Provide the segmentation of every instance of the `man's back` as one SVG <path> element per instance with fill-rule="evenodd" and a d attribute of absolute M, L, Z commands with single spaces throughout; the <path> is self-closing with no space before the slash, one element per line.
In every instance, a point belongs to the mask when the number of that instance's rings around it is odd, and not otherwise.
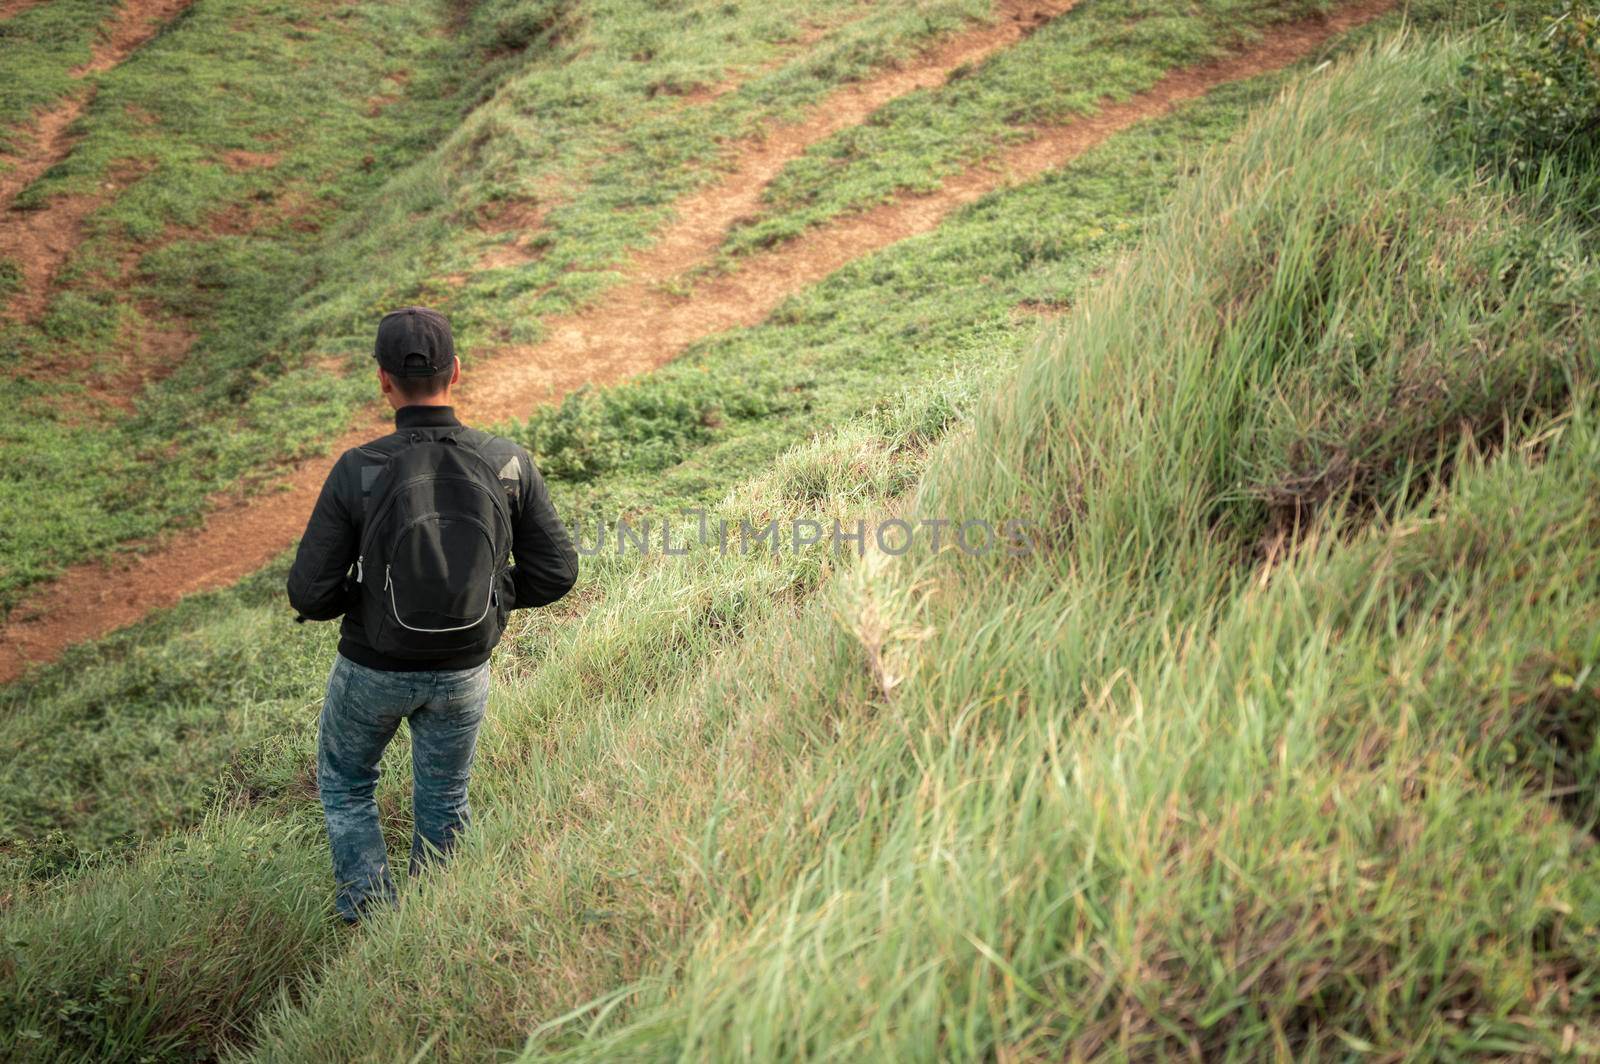
<path fill-rule="evenodd" d="M 335 909 L 342 920 L 357 923 L 372 906 L 391 903 L 396 894 L 375 796 L 383 753 L 403 721 L 410 731 L 415 815 L 410 861 L 413 874 L 450 853 L 470 821 L 468 786 L 480 726 L 486 717 L 491 681 L 488 659 L 511 609 L 545 605 L 562 597 L 576 581 L 577 557 L 529 454 L 515 443 L 460 425 L 448 403 L 461 372 L 448 319 L 427 307 L 406 307 L 383 316 L 374 345 L 378 386 L 396 413 L 396 431 L 341 455 L 323 486 L 287 580 L 288 597 L 303 621 L 343 618 L 340 646 L 325 691 L 318 732 L 317 777 L 336 881 Z"/>
<path fill-rule="evenodd" d="M 348 579 L 358 556 L 368 501 L 390 459 L 414 443 L 452 437 L 484 458 L 495 471 L 509 507 L 512 524 L 512 566 L 502 579 L 498 598 L 509 609 L 540 606 L 561 598 L 572 585 L 577 573 L 577 555 L 550 502 L 543 480 L 525 449 L 509 440 L 461 425 L 449 406 L 405 406 L 396 411 L 396 431 L 344 453 L 333 467 L 313 512 L 286 584 L 291 605 L 309 620 L 328 620 L 343 614 L 339 654 L 369 668 L 400 672 L 471 668 L 488 659 L 493 642 L 442 660 L 416 660 L 385 654 L 374 648 L 363 619 L 361 597 Z"/>

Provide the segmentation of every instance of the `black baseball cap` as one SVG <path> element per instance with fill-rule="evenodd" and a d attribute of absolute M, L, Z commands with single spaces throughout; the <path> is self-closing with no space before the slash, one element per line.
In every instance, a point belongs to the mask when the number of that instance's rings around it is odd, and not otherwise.
<path fill-rule="evenodd" d="M 383 370 L 396 377 L 430 377 L 449 369 L 456 358 L 449 321 L 438 312 L 426 307 L 410 306 L 390 312 L 383 317 L 378 327 L 373 355 Z"/>

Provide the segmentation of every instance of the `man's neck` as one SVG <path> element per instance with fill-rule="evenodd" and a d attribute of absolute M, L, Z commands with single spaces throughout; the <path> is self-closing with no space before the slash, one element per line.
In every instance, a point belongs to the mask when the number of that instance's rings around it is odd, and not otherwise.
<path fill-rule="evenodd" d="M 433 427 L 451 427 L 461 424 L 456 418 L 450 405 L 413 403 L 398 408 L 395 412 L 395 425 L 400 428 Z"/>

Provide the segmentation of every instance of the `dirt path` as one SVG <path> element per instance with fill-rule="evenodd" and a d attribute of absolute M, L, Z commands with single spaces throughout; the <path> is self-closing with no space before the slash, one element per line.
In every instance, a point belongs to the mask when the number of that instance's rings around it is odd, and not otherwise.
<path fill-rule="evenodd" d="M 1083 119 L 1040 130 L 1038 136 L 946 181 L 938 192 L 899 201 L 822 226 L 770 252 L 750 256 L 735 273 L 700 282 L 689 299 L 665 295 L 661 282 L 709 263 L 731 221 L 753 208 L 763 183 L 806 145 L 846 125 L 837 112 L 853 105 L 857 120 L 894 95 L 876 91 L 880 81 L 912 88 L 935 82 L 970 54 L 940 71 L 926 63 L 841 92 L 818 108 L 812 121 L 784 130 L 744 152 L 729 179 L 685 201 L 680 221 L 631 265 L 629 282 L 607 292 L 602 305 L 549 322 L 550 339 L 536 346 L 505 350 L 463 382 L 460 403 L 466 416 L 482 423 L 526 414 L 529 409 L 586 383 L 610 382 L 660 366 L 697 340 L 729 328 L 759 323 L 780 301 L 861 256 L 936 227 L 952 211 L 991 191 L 1061 166 L 1122 129 L 1160 115 L 1223 84 L 1278 69 L 1312 54 L 1329 40 L 1390 10 L 1395 0 L 1362 0 L 1328 17 L 1279 27 L 1260 45 L 1231 59 L 1171 73 L 1148 92 Z M 201 529 L 118 566 L 77 565 L 19 605 L 0 634 L 0 683 L 15 678 L 29 663 L 49 661 L 73 644 L 109 633 L 189 594 L 227 585 L 255 571 L 297 538 L 332 459 L 324 456 L 291 469 L 275 493 L 219 504 Z M 974 38 L 987 37 L 989 51 L 1019 37 L 1033 23 L 1008 20 L 1009 24 L 977 32 L 940 50 L 946 60 Z M 388 422 L 371 412 L 332 446 L 334 456 L 386 430 Z M 1008 10 L 1037 12 L 1046 5 L 1015 5 Z"/>
<path fill-rule="evenodd" d="M 74 144 L 69 131 L 94 98 L 93 84 L 38 117 L 32 125 L 32 143 L 25 157 L 5 160 L 15 165 L 0 175 L 0 256 L 20 264 L 23 284 L 7 309 L 11 315 L 28 321 L 43 314 L 51 280 L 82 237 L 82 221 L 111 192 L 137 175 L 132 171 L 110 175 L 100 192 L 88 195 L 56 196 L 35 210 L 17 210 L 13 202 L 21 192 L 69 154 Z M 72 71 L 74 77 L 87 78 L 114 68 L 195 0 L 126 0 L 105 26 L 88 62 Z"/>
<path fill-rule="evenodd" d="M 560 318 L 548 323 L 550 338 L 538 345 L 506 349 L 491 368 L 462 389 L 463 414 L 481 423 L 525 415 L 530 405 L 554 400 L 584 384 L 617 380 L 656 368 L 707 335 L 759 323 L 785 299 L 854 260 L 906 238 L 934 229 L 950 212 L 1004 185 L 1025 181 L 1068 162 L 1105 139 L 1137 123 L 1161 115 L 1221 85 L 1284 67 L 1310 54 L 1336 36 L 1388 11 L 1395 0 L 1364 0 L 1326 17 L 1280 26 L 1255 48 L 1220 62 L 1174 71 L 1149 90 L 1123 103 L 1105 105 L 1096 115 L 1040 130 L 1039 135 L 949 179 L 933 194 L 911 197 L 828 223 L 764 254 L 749 256 L 734 273 L 695 282 L 691 297 L 677 297 L 664 292 L 662 283 L 686 273 L 685 265 L 712 259 L 731 221 L 756 209 L 762 189 L 783 165 L 764 158 L 754 167 L 762 176 L 742 175 L 685 201 L 680 222 L 649 252 L 636 258 L 634 279 L 605 293 L 607 307 Z M 786 161 L 802 151 L 780 135 L 768 143 Z"/>
<path fill-rule="evenodd" d="M 0 0 L 0 20 L 8 19 L 44 2 L 44 0 Z"/>

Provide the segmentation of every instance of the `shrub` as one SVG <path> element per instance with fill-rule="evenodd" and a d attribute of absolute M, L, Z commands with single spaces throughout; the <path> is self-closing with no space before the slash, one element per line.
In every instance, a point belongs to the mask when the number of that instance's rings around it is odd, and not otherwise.
<path fill-rule="evenodd" d="M 1455 146 L 1477 162 L 1503 165 L 1518 174 L 1532 173 L 1546 159 L 1593 151 L 1600 143 L 1600 16 L 1586 4 L 1570 3 L 1535 34 L 1507 32 L 1486 41 L 1463 62 L 1456 86 L 1434 97 Z"/>
<path fill-rule="evenodd" d="M 559 406 L 543 411 L 516 428 L 512 435 L 533 451 L 543 473 L 551 479 L 582 483 L 619 470 L 653 473 L 681 461 L 690 449 L 711 441 L 728 421 L 758 419 L 783 409 L 779 394 L 771 386 L 749 381 L 728 381 L 694 370 L 682 373 L 664 373 L 620 388 L 598 391 L 583 389 L 568 396 Z"/>

